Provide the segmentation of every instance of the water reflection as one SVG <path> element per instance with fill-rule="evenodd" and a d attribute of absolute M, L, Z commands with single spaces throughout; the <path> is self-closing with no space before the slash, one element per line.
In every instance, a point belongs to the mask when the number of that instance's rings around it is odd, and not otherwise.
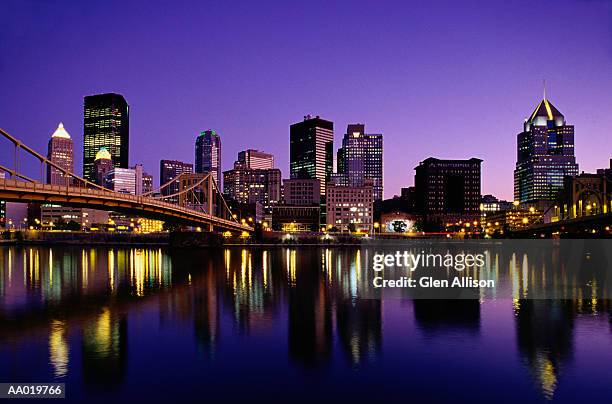
<path fill-rule="evenodd" d="M 219 357 L 228 357 L 228 350 L 244 350 L 278 364 L 278 355 L 287 359 L 289 368 L 318 372 L 342 364 L 355 371 L 385 365 L 383 351 L 403 352 L 407 362 L 421 353 L 411 350 L 412 330 L 442 345 L 448 335 L 459 335 L 476 344 L 496 327 L 511 327 L 516 333 L 516 355 L 542 398 L 553 400 L 564 381 L 564 369 L 573 365 L 577 323 L 594 318 L 610 320 L 610 301 L 598 297 L 597 289 L 608 287 L 606 277 L 593 262 L 608 252 L 590 249 L 577 275 L 558 269 L 560 256 L 538 257 L 531 254 L 488 254 L 485 269 L 465 269 L 471 276 L 496 278 L 499 290 L 480 292 L 481 299 L 451 300 L 415 300 L 408 304 L 394 305 L 385 300 L 365 299 L 372 273 L 370 251 L 363 249 L 305 248 L 194 250 L 170 251 L 162 249 L 0 247 L 0 361 L 10 364 L 12 376 L 32 377 L 20 369 L 13 354 L 43 342 L 47 366 L 36 370 L 38 379 L 82 380 L 84 388 L 110 390 L 135 381 L 129 370 L 151 365 L 148 356 L 171 360 L 175 353 L 182 358 L 181 366 L 172 369 L 179 374 L 191 374 L 201 361 L 216 366 L 211 372 L 221 372 Z M 530 294 L 548 285 L 562 283 L 567 276 L 576 276 L 585 281 L 582 289 L 559 300 L 528 300 Z M 487 298 L 493 298 L 505 288 L 513 298 L 494 312 L 501 318 L 485 322 Z M 406 341 L 386 338 L 398 329 L 404 330 Z M 510 313 L 509 323 L 503 322 L 504 313 Z M 473 358 L 464 358 L 467 367 Z"/>

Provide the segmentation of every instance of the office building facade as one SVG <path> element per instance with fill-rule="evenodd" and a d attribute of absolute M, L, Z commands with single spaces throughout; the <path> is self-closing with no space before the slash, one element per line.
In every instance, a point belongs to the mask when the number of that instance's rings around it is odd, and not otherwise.
<path fill-rule="evenodd" d="M 371 180 L 366 180 L 362 186 L 343 186 L 328 182 L 326 200 L 326 223 L 328 228 L 336 228 L 339 232 L 354 231 L 369 233 L 373 232 L 373 184 Z"/>
<path fill-rule="evenodd" d="M 128 168 L 129 164 L 129 110 L 127 102 L 122 95 L 113 93 L 88 96 L 84 97 L 84 133 L 83 170 L 83 177 L 88 180 L 94 181 L 93 167 L 96 155 L 103 146 L 111 155 L 114 168 Z"/>
<path fill-rule="evenodd" d="M 223 172 L 224 179 L 223 183 L 224 189 L 224 194 L 228 196 L 239 203 L 246 204 L 261 203 L 266 211 L 266 214 L 270 212 L 271 206 L 276 204 L 280 201 L 281 193 L 281 171 L 275 168 L 269 169 L 254 169 L 246 168 L 240 163 L 236 161 L 234 169 Z"/>
<path fill-rule="evenodd" d="M 290 125 L 290 178 L 317 178 L 321 183 L 321 193 L 325 195 L 325 185 L 331 176 L 333 169 L 333 122 L 322 119 L 319 116 L 313 117 L 309 115 L 304 117 L 304 121 Z"/>
<path fill-rule="evenodd" d="M 274 169 L 274 157 L 272 154 L 260 151 L 258 150 L 248 149 L 238 153 L 238 162 L 246 168 L 253 169 Z"/>
<path fill-rule="evenodd" d="M 207 130 L 200 133 L 196 140 L 195 151 L 195 173 L 212 173 L 213 178 L 219 190 L 223 189 L 221 182 L 221 137 L 213 130 Z"/>
<path fill-rule="evenodd" d="M 137 172 L 135 169 L 119 168 L 113 167 L 105 176 L 104 181 L 105 187 L 116 192 L 136 195 L 137 189 L 142 189 L 137 187 Z"/>
<path fill-rule="evenodd" d="M 160 180 L 161 194 L 165 196 L 173 195 L 179 192 L 180 189 L 178 181 L 174 181 L 179 176 L 184 173 L 193 173 L 193 164 L 175 160 L 160 160 Z M 175 203 L 179 200 L 176 197 L 172 197 L 164 200 Z M 166 184 L 173 181 L 169 186 L 163 187 Z"/>
<path fill-rule="evenodd" d="M 319 205 L 321 198 L 321 182 L 317 179 L 304 179 L 297 178 L 293 179 L 283 179 L 284 191 L 284 205 L 301 206 L 308 206 Z"/>
<path fill-rule="evenodd" d="M 564 116 L 544 97 L 531 115 L 524 123 L 523 131 L 517 135 L 517 160 L 514 172 L 514 200 L 524 204 L 538 204 L 555 201 L 563 188 L 564 177 L 578 175 L 578 167 L 574 154 L 574 126 L 567 124 Z"/>
<path fill-rule="evenodd" d="M 451 222 L 480 220 L 481 186 L 481 159 L 473 158 L 466 160 L 444 160 L 433 158 L 428 158 L 420 163 L 415 169 L 416 203 L 417 211 L 424 216 L 427 225 L 444 225 Z"/>
<path fill-rule="evenodd" d="M 374 200 L 378 201 L 383 199 L 383 138 L 382 134 L 365 134 L 365 124 L 348 124 L 347 131 L 343 138 L 342 145 L 337 154 L 337 170 L 336 183 L 340 182 L 348 186 L 362 186 L 365 180 L 371 180 L 374 188 Z"/>
<path fill-rule="evenodd" d="M 74 157 L 73 142 L 69 134 L 65 129 L 61 121 L 48 142 L 48 152 L 47 157 L 50 161 L 68 172 L 73 173 L 74 171 Z M 57 168 L 47 165 L 47 183 L 57 185 L 71 185 L 73 182 L 73 178 L 67 175 Z"/>

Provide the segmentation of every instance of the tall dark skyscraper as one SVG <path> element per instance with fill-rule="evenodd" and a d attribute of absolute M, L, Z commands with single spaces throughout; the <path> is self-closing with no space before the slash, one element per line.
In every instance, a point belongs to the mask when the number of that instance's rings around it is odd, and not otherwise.
<path fill-rule="evenodd" d="M 47 158 L 62 168 L 70 172 L 74 172 L 74 160 L 73 141 L 61 122 L 58 127 L 52 135 L 48 143 L 48 151 Z M 72 178 L 66 175 L 54 167 L 48 166 L 47 169 L 47 183 L 57 185 L 68 185 L 72 184 Z"/>
<path fill-rule="evenodd" d="M 480 216 L 481 186 L 481 159 L 473 158 L 466 160 L 443 160 L 430 157 L 419 164 L 415 169 L 415 188 L 417 210 L 424 215 L 425 221 L 428 225 L 443 225 L 450 222 L 479 220 Z"/>
<path fill-rule="evenodd" d="M 84 97 L 84 141 L 83 164 L 83 176 L 90 181 L 94 181 L 93 166 L 96 154 L 103 146 L 111 154 L 114 167 L 129 168 L 129 117 L 128 104 L 122 95 L 111 93 L 97 95 L 88 96 Z"/>
<path fill-rule="evenodd" d="M 337 183 L 353 187 L 359 187 L 363 186 L 365 180 L 372 180 L 374 201 L 382 200 L 383 196 L 383 138 L 382 134 L 365 134 L 365 125 L 361 124 L 348 124 L 347 131 L 343 138 L 342 145 L 337 154 L 337 168 L 339 181 Z"/>
<path fill-rule="evenodd" d="M 548 101 L 545 96 L 531 115 L 524 123 L 524 130 L 517 135 L 517 161 L 514 173 L 514 199 L 522 203 L 536 203 L 556 200 L 563 187 L 564 177 L 568 175 L 573 176 L 578 174 L 578 167 L 574 154 L 574 126 L 566 124 L 565 117 Z"/>
<path fill-rule="evenodd" d="M 304 121 L 290 125 L 290 178 L 315 178 L 321 180 L 321 193 L 325 194 L 325 185 L 333 170 L 333 122 L 322 119 L 319 116 L 315 117 L 309 115 L 304 117 Z"/>
<path fill-rule="evenodd" d="M 213 130 L 207 130 L 200 133 L 196 140 L 195 151 L 195 173 L 212 173 L 216 184 L 219 190 L 222 190 L 221 177 L 221 137 Z"/>
<path fill-rule="evenodd" d="M 193 173 L 193 164 L 174 160 L 160 160 L 160 187 L 184 173 Z M 167 187 L 161 190 L 162 195 L 171 195 L 179 192 L 180 188 L 180 184 L 176 181 Z M 179 198 L 173 197 L 171 202 L 177 202 Z"/>

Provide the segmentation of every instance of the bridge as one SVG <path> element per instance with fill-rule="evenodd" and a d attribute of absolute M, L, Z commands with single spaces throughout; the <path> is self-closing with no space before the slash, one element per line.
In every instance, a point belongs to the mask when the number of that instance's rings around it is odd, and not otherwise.
<path fill-rule="evenodd" d="M 116 192 L 89 181 L 61 167 L 48 159 L 5 131 L 0 129 L 1 140 L 8 140 L 13 146 L 13 168 L 0 164 L 0 171 L 11 178 L 0 178 L 0 200 L 12 202 L 51 204 L 119 212 L 183 225 L 203 228 L 209 231 L 225 231 L 252 232 L 253 228 L 236 220 L 216 184 L 211 174 L 200 174 L 185 181 L 179 177 L 163 185 L 159 189 L 138 195 Z M 20 167 L 22 153 L 32 158 L 40 165 L 41 180 L 37 181 L 21 172 Z M 60 173 L 64 184 L 46 184 L 44 178 L 48 168 Z M 174 189 L 178 192 L 166 192 L 162 195 L 161 190 Z"/>
<path fill-rule="evenodd" d="M 583 216 L 570 219 L 566 219 L 548 223 L 539 223 L 512 232 L 513 235 L 519 237 L 549 237 L 556 234 L 561 236 L 566 235 L 566 236 L 584 238 L 599 238 L 611 236 L 612 220 L 612 213 L 601 213 L 593 215 Z"/>

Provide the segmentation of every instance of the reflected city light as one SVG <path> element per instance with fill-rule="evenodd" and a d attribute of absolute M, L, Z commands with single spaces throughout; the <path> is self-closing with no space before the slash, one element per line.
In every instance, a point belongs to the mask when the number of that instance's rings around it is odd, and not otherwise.
<path fill-rule="evenodd" d="M 56 320 L 52 320 L 50 329 L 49 340 L 49 360 L 53 368 L 54 377 L 58 378 L 66 376 L 68 372 L 69 356 L 69 347 L 66 338 L 66 324 L 64 321 Z"/>

